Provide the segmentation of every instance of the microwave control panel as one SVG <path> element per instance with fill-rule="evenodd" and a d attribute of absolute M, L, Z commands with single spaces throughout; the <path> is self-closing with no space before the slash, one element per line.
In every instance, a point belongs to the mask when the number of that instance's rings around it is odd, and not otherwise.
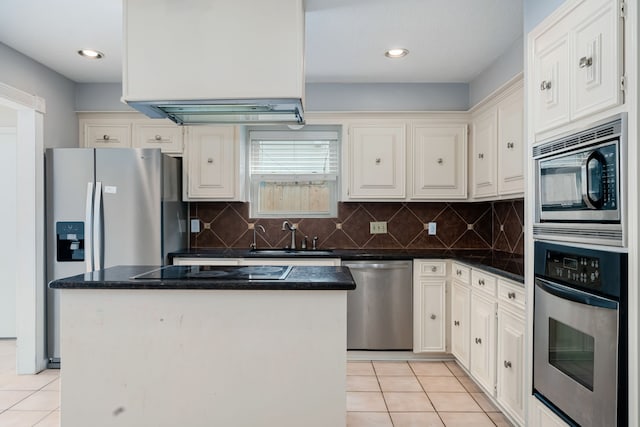
<path fill-rule="evenodd" d="M 601 286 L 601 261 L 598 257 L 577 256 L 555 251 L 547 251 L 546 268 L 546 273 L 547 277 L 561 280 L 568 283 L 598 290 Z"/>
<path fill-rule="evenodd" d="M 601 179 L 604 195 L 604 205 L 601 209 L 618 209 L 617 203 L 618 185 L 617 179 L 618 173 L 618 164 L 617 147 L 615 143 L 607 146 L 602 147 L 598 150 L 604 161 L 601 167 Z"/>

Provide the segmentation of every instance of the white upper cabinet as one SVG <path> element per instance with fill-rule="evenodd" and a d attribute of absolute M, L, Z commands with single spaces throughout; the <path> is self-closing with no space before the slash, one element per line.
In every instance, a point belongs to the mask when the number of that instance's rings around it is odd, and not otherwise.
<path fill-rule="evenodd" d="M 391 123 L 380 120 L 375 122 L 350 124 L 348 132 L 349 136 L 348 147 L 348 199 L 404 199 L 406 195 L 405 175 L 406 157 L 406 124 L 402 122 Z"/>
<path fill-rule="evenodd" d="M 523 91 L 523 80 L 518 78 L 503 89 L 497 94 L 483 103 L 472 115 L 472 133 L 471 142 L 472 146 L 471 163 L 472 171 L 471 178 L 472 194 L 473 198 L 494 198 L 524 193 L 524 133 L 523 120 L 524 114 Z"/>
<path fill-rule="evenodd" d="M 573 29 L 573 37 L 575 52 L 569 60 L 569 67 L 576 92 L 570 97 L 571 103 L 572 119 L 577 119 L 619 104 L 622 100 L 622 92 L 620 88 L 622 48 L 621 39 L 619 6 L 617 1 L 608 1 L 593 5 L 585 1 L 584 12 Z"/>
<path fill-rule="evenodd" d="M 466 123 L 446 124 L 422 123 L 418 122 L 411 125 L 412 135 L 410 154 L 411 169 L 409 167 L 410 199 L 465 199 L 467 195 L 467 127 Z"/>
<path fill-rule="evenodd" d="M 499 195 L 504 195 L 524 192 L 524 133 L 523 118 L 524 114 L 523 91 L 524 90 L 520 89 L 509 96 L 499 103 L 497 108 L 498 112 L 498 175 L 497 179 Z"/>
<path fill-rule="evenodd" d="M 80 146 L 90 148 L 160 148 L 163 153 L 174 155 L 180 155 L 183 151 L 183 127 L 177 125 L 166 119 L 149 119 L 139 113 L 79 113 L 79 128 Z"/>
<path fill-rule="evenodd" d="M 498 116 L 496 109 L 490 109 L 473 120 L 473 133 L 472 137 L 473 141 L 472 159 L 473 169 L 473 197 L 488 197 L 497 195 L 497 153 L 496 149 Z"/>
<path fill-rule="evenodd" d="M 186 128 L 187 139 L 186 150 L 186 165 L 183 164 L 184 184 L 186 188 L 185 195 L 185 200 L 193 199 L 204 200 L 238 200 L 240 196 L 240 156 L 239 143 L 235 126 L 195 126 Z"/>
<path fill-rule="evenodd" d="M 533 108 L 534 132 L 539 134 L 576 120 L 621 104 L 624 100 L 621 85 L 623 70 L 621 8 L 619 0 L 599 0 L 591 1 L 575 0 L 567 3 L 559 15 L 551 17 L 531 33 L 529 43 L 532 48 L 532 58 L 530 71 L 532 76 L 530 90 Z"/>

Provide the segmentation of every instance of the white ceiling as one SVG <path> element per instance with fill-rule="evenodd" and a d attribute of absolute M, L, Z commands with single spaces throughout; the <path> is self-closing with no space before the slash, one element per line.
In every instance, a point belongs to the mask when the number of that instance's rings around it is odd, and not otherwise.
<path fill-rule="evenodd" d="M 511 46 L 522 34 L 522 0 L 306 0 L 306 82 L 470 82 Z M 85 83 L 117 82 L 121 80 L 122 9 L 121 0 L 1 0 L 0 5 L 0 41 L 76 82 Z M 384 51 L 392 47 L 406 47 L 411 53 L 401 60 L 390 60 L 384 56 Z M 99 61 L 82 58 L 75 52 L 82 48 L 94 48 L 105 53 L 105 58 Z"/>

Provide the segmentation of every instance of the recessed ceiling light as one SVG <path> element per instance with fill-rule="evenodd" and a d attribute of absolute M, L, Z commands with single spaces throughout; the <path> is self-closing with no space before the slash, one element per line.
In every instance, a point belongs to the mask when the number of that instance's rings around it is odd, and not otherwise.
<path fill-rule="evenodd" d="M 90 49 L 82 49 L 77 51 L 78 54 L 84 57 L 91 59 L 100 59 L 104 57 L 103 53 L 96 50 Z"/>
<path fill-rule="evenodd" d="M 401 48 L 393 48 L 395 49 L 390 49 L 385 52 L 385 56 L 386 56 L 393 59 L 405 57 L 409 52 L 407 49 Z"/>

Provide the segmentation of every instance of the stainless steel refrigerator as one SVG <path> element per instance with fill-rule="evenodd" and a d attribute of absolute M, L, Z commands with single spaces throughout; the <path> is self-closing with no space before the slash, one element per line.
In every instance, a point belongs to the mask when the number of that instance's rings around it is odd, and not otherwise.
<path fill-rule="evenodd" d="M 187 246 L 186 206 L 181 197 L 181 160 L 161 154 L 160 149 L 102 149 L 63 148 L 45 150 L 47 281 L 119 265 L 165 265 L 167 253 Z M 47 346 L 50 366 L 55 367 L 60 363 L 59 336 L 59 291 L 47 288 Z"/>

